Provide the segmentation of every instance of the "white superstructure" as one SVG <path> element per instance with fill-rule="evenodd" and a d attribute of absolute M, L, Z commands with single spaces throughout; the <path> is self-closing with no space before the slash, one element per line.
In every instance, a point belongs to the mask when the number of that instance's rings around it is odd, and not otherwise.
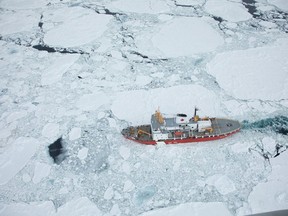
<path fill-rule="evenodd" d="M 212 131 L 212 124 L 209 118 L 198 119 L 200 118 L 196 114 L 196 108 L 195 113 L 193 117 L 189 118 L 186 114 L 179 114 L 171 116 L 172 115 L 164 115 L 158 110 L 152 115 L 151 120 L 151 127 L 152 139 L 156 141 L 177 138 L 186 138 L 193 135 L 193 132 L 201 132 Z"/>

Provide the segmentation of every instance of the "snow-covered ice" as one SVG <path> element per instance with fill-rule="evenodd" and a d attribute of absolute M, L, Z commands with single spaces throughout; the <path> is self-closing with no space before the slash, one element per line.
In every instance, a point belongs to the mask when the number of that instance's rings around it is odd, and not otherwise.
<path fill-rule="evenodd" d="M 59 126 L 60 128 L 59 124 L 55 123 L 48 123 L 43 127 L 42 132 L 42 136 L 49 138 L 51 137 L 55 137 L 59 136 Z"/>
<path fill-rule="evenodd" d="M 70 141 L 78 139 L 81 137 L 81 130 L 82 132 L 81 128 L 77 127 L 74 127 L 74 129 L 73 127 L 69 133 L 69 140 L 72 140 Z"/>
<path fill-rule="evenodd" d="M 210 52 L 214 51 L 217 47 L 222 45 L 224 41 L 221 35 L 203 18 L 198 18 L 182 17 L 180 18 L 175 18 L 160 27 L 160 30 L 155 30 L 152 32 L 146 32 L 136 37 L 136 42 L 137 46 L 141 51 L 147 55 L 152 56 L 156 54 L 158 49 L 159 56 L 167 57 L 172 58 L 170 57 L 192 56 L 199 53 Z"/>
<path fill-rule="evenodd" d="M 81 8 L 77 9 L 71 9 L 73 10 L 71 14 L 70 19 L 66 20 L 62 23 L 52 28 L 45 34 L 44 41 L 45 43 L 53 46 L 66 47 L 75 47 L 87 44 L 95 40 L 103 34 L 108 28 L 108 24 L 113 18 L 112 16 L 102 15 L 97 14 L 92 11 L 88 11 L 84 9 Z M 66 11 L 61 11 L 66 13 Z"/>
<path fill-rule="evenodd" d="M 208 0 L 205 5 L 205 9 L 207 12 L 212 14 L 217 17 L 220 17 L 225 20 L 232 22 L 236 22 L 248 20 L 252 18 L 252 15 L 248 13 L 248 11 L 241 3 L 241 2 L 225 0 Z"/>
<path fill-rule="evenodd" d="M 5 152 L 0 155 L 0 185 L 6 184 L 10 180 L 29 162 L 31 158 L 35 153 L 37 149 L 39 146 L 39 142 L 37 139 L 30 137 L 19 137 L 9 146 L 7 148 Z"/>
<path fill-rule="evenodd" d="M 288 49 L 287 0 L 252 1 L 230 0 L 140 0 L 62 1 L 50 0 L 0 0 L 0 9 L 0 124 L 0 215 L 49 215 L 53 216 L 66 215 L 124 215 L 244 215 L 287 208 L 287 139 L 288 91 L 287 87 Z M 166 145 L 160 142 L 155 146 L 140 145 L 122 137 L 121 130 L 127 126 L 149 123 L 151 115 L 159 107 L 164 114 L 186 113 L 191 116 L 196 105 L 199 109 L 199 116 L 231 118 L 242 121 L 243 128 L 240 133 L 218 141 L 180 145 Z M 61 137 L 66 159 L 59 164 L 54 164 L 47 147 Z"/>
<path fill-rule="evenodd" d="M 271 161 L 272 171 L 268 178 L 266 182 L 259 183 L 258 185 L 254 187 L 248 198 L 248 203 L 251 209 L 251 213 L 256 214 L 256 213 L 267 212 L 277 210 L 282 210 L 287 209 L 288 203 L 288 179 L 286 163 L 287 157 L 287 151 Z"/>
<path fill-rule="evenodd" d="M 77 155 L 80 160 L 83 160 L 87 158 L 88 153 L 89 149 L 85 147 L 81 148 L 83 149 L 80 149 Z"/>
<path fill-rule="evenodd" d="M 216 56 L 212 61 L 207 64 L 207 72 L 215 77 L 220 86 L 229 94 L 237 98 L 244 99 L 278 100 L 287 99 L 288 97 L 288 87 L 287 83 L 288 79 L 288 75 L 287 71 L 288 65 L 288 40 L 286 39 L 278 43 L 268 46 L 256 48 L 226 52 L 218 54 Z"/>
<path fill-rule="evenodd" d="M 276 6 L 277 7 L 286 11 L 288 11 L 288 2 L 284 0 L 268 0 L 268 2 Z"/>
<path fill-rule="evenodd" d="M 97 215 L 101 216 L 102 214 L 102 213 L 99 209 L 89 198 L 85 197 L 82 197 L 71 200 L 64 205 L 57 209 L 57 213 L 56 216 L 63 216 L 67 215 L 76 216 L 82 215 L 93 216 Z"/>
<path fill-rule="evenodd" d="M 109 95 L 104 94 L 106 93 L 96 92 L 98 93 L 85 94 L 79 98 L 76 104 L 77 107 L 81 110 L 86 111 L 90 111 L 95 110 L 101 106 L 106 104 L 109 103 L 110 100 Z"/>
<path fill-rule="evenodd" d="M 216 203 L 218 202 L 212 203 L 204 203 L 198 202 L 200 203 L 188 203 L 161 209 L 157 210 L 155 210 L 145 213 L 141 214 L 141 216 L 172 216 L 176 215 L 187 216 L 193 215 L 198 216 L 208 216 L 216 214 L 219 215 L 227 216 L 231 215 L 231 214 L 223 203 Z"/>
<path fill-rule="evenodd" d="M 114 10 L 132 13 L 147 13 L 149 14 L 169 12 L 168 2 L 163 0 L 136 0 L 138 1 L 130 0 L 117 0 L 107 5 L 113 10 Z"/>
<path fill-rule="evenodd" d="M 39 19 L 38 15 L 29 11 L 25 11 L 10 12 L 7 14 L 0 14 L 1 23 L 0 24 L 0 34 L 3 35 L 7 35 L 15 33 L 24 32 L 28 32 L 32 31 L 37 28 L 37 26 Z"/>
<path fill-rule="evenodd" d="M 1 215 L 10 216 L 20 215 L 25 216 L 32 216 L 30 215 L 37 216 L 51 216 L 55 215 L 55 208 L 52 201 L 46 201 L 42 202 L 24 203 L 16 203 L 4 205 L 2 203 L 0 206 L 0 211 Z"/>
<path fill-rule="evenodd" d="M 32 9 L 39 8 L 43 7 L 48 3 L 47 0 L 2 0 L 1 3 L 1 7 L 8 9 Z"/>
<path fill-rule="evenodd" d="M 48 176 L 49 176 L 51 168 L 52 167 L 48 164 L 42 163 L 37 162 L 35 166 L 34 174 L 33 179 L 32 178 L 33 183 L 37 184 L 38 183 L 44 178 Z"/>
<path fill-rule="evenodd" d="M 224 175 L 217 174 L 212 176 L 211 176 L 207 178 L 206 182 L 207 184 L 215 186 L 218 191 L 222 194 L 225 195 L 236 190 L 234 183 L 228 177 Z"/>
<path fill-rule="evenodd" d="M 79 55 L 63 55 L 65 56 L 60 56 L 46 69 L 42 72 L 41 80 L 41 84 L 44 85 L 50 85 L 60 81 L 63 75 L 69 68 L 79 57 Z"/>

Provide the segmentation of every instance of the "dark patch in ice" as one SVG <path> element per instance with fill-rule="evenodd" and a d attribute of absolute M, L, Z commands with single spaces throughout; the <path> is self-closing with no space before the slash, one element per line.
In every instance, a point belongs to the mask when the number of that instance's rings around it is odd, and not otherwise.
<path fill-rule="evenodd" d="M 38 25 L 38 27 L 42 28 L 43 26 L 43 22 L 39 22 Z"/>
<path fill-rule="evenodd" d="M 108 9 L 104 9 L 106 15 L 113 15 L 111 16 L 119 15 L 123 15 L 120 13 L 116 12 L 112 12 Z"/>
<path fill-rule="evenodd" d="M 149 57 L 140 53 L 135 51 L 132 51 L 129 53 L 137 55 L 145 59 L 148 59 Z"/>
<path fill-rule="evenodd" d="M 49 148 L 49 155 L 53 158 L 54 162 L 55 163 L 59 165 L 66 157 L 66 151 L 63 144 L 62 137 L 61 137 L 54 142 L 55 143 L 50 144 L 48 148 Z"/>
<path fill-rule="evenodd" d="M 270 153 L 267 149 L 267 145 L 266 147 L 263 143 L 260 144 L 258 144 L 253 147 L 249 148 L 249 151 L 253 151 L 257 152 L 260 156 L 262 156 L 264 160 L 270 163 L 270 159 L 273 158 L 278 157 L 281 153 L 285 152 L 288 148 L 288 146 L 279 144 L 278 142 L 275 146 L 274 152 L 270 150 Z"/>
<path fill-rule="evenodd" d="M 5 88 L 1 90 L 1 94 L 5 94 L 9 91 L 7 90 L 9 89 Z"/>
<path fill-rule="evenodd" d="M 242 0 L 242 4 L 247 8 L 249 13 L 254 17 L 252 18 L 259 18 L 260 16 L 261 15 L 257 13 L 257 9 L 255 5 L 256 1 L 254 0 Z"/>
<path fill-rule="evenodd" d="M 49 53 L 56 53 L 54 52 L 65 54 L 88 54 L 80 50 L 79 51 L 67 49 L 65 48 L 56 48 L 45 45 L 38 44 L 38 45 L 31 46 L 35 49 L 36 49 L 40 51 L 47 51 Z"/>
<path fill-rule="evenodd" d="M 92 5 L 92 4 L 90 5 L 86 4 L 82 4 L 82 7 L 85 8 L 94 10 L 97 14 L 101 14 L 115 16 L 116 18 L 121 15 L 125 15 L 125 14 L 118 12 L 112 12 L 108 9 L 102 6 L 96 5 Z"/>
<path fill-rule="evenodd" d="M 157 191 L 157 187 L 155 186 L 146 186 L 146 187 L 136 193 L 135 200 L 135 202 L 138 206 L 143 204 L 149 200 L 155 195 Z"/>
<path fill-rule="evenodd" d="M 250 123 L 249 121 L 245 120 L 242 123 L 242 128 L 245 129 L 255 129 L 260 130 L 267 129 L 275 131 L 277 133 L 285 135 L 288 135 L 288 117 L 284 116 L 275 116 L 275 117 L 264 119 L 262 119 L 262 120 Z"/>
<path fill-rule="evenodd" d="M 82 76 L 78 76 L 79 79 L 83 79 L 83 77 Z"/>
<path fill-rule="evenodd" d="M 175 6 L 179 7 L 190 8 L 196 8 L 192 5 L 178 4 L 175 2 Z"/>
<path fill-rule="evenodd" d="M 223 20 L 222 18 L 217 16 L 213 16 L 212 18 L 216 21 L 220 23 L 224 21 Z"/>
<path fill-rule="evenodd" d="M 32 104 L 36 106 L 39 105 L 39 102 L 32 102 Z"/>

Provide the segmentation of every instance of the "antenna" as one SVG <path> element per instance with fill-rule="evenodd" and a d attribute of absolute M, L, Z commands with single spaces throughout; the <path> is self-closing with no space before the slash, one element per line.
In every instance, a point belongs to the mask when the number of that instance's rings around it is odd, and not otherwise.
<path fill-rule="evenodd" d="M 194 118 L 197 114 L 198 109 L 199 110 L 195 105 L 194 114 Z"/>

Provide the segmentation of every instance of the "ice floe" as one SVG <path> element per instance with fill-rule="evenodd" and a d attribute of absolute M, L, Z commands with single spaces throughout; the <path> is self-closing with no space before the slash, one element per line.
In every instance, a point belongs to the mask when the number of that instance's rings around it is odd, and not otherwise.
<path fill-rule="evenodd" d="M 189 6 L 193 5 L 194 6 L 199 5 L 203 5 L 205 2 L 205 0 L 175 0 L 176 5 L 185 6 Z"/>
<path fill-rule="evenodd" d="M 267 0 L 268 2 L 283 10 L 288 11 L 288 2 L 285 0 Z"/>
<path fill-rule="evenodd" d="M 7 147 L 6 151 L 0 155 L 0 185 L 6 184 L 11 179 L 29 162 L 31 158 L 35 153 L 40 144 L 39 143 L 37 139 L 29 137 L 20 137 L 14 141 L 11 145 Z"/>
<path fill-rule="evenodd" d="M 69 133 L 69 140 L 72 140 L 70 141 L 78 139 L 81 137 L 81 130 L 82 132 L 81 128 L 77 127 L 75 127 L 71 129 Z"/>
<path fill-rule="evenodd" d="M 88 216 L 102 215 L 102 213 L 97 206 L 86 197 L 82 197 L 71 200 L 64 205 L 58 208 L 56 216 L 64 216 L 68 215 L 75 216 L 83 215 Z"/>
<path fill-rule="evenodd" d="M 137 13 L 142 13 L 155 14 L 160 13 L 169 12 L 170 9 L 166 1 L 160 0 L 136 0 L 138 1 L 130 0 L 116 0 L 118 1 L 113 1 L 113 2 L 107 5 L 110 9 L 115 11 L 115 10 L 124 12 Z"/>
<path fill-rule="evenodd" d="M 66 55 L 60 56 L 46 69 L 42 72 L 41 80 L 41 84 L 44 85 L 50 85 L 60 81 L 63 75 L 69 68 L 69 67 L 75 63 L 79 57 L 79 55 L 75 54 L 71 55 Z"/>
<path fill-rule="evenodd" d="M 49 176 L 51 168 L 51 166 L 50 165 L 45 163 L 41 163 L 37 162 L 35 165 L 34 175 L 32 180 L 35 184 L 39 183 L 42 179 L 48 176 Z"/>
<path fill-rule="evenodd" d="M 217 174 L 212 176 L 211 176 L 207 178 L 206 182 L 207 184 L 215 186 L 218 191 L 222 194 L 225 195 L 236 190 L 234 183 L 227 176 L 219 174 Z"/>
<path fill-rule="evenodd" d="M 216 56 L 212 61 L 207 64 L 207 72 L 215 77 L 220 86 L 229 94 L 237 98 L 244 99 L 280 100 L 283 99 L 287 99 L 288 91 L 287 81 L 288 79 L 287 69 L 288 65 L 288 40 L 285 40 L 274 45 L 235 51 L 226 52 L 218 54 Z"/>
<path fill-rule="evenodd" d="M 10 216 L 20 215 L 25 216 L 54 216 L 55 214 L 55 209 L 54 205 L 52 201 L 46 201 L 42 202 L 22 203 L 0 204 L 0 213 L 1 215 Z"/>
<path fill-rule="evenodd" d="M 77 155 L 77 157 L 81 160 L 85 160 L 87 157 L 89 149 L 85 147 L 81 148 L 83 149 L 80 149 Z"/>
<path fill-rule="evenodd" d="M 1 7 L 9 9 L 18 9 L 16 10 L 25 9 L 32 9 L 41 8 L 48 4 L 50 2 L 46 0 L 2 0 L 1 3 Z"/>
<path fill-rule="evenodd" d="M 250 205 L 251 211 L 250 213 L 256 214 L 257 213 L 273 211 L 278 210 L 282 210 L 287 209 L 288 203 L 288 179 L 286 167 L 287 160 L 287 156 L 288 152 L 286 152 L 271 160 L 272 171 L 268 178 L 266 182 L 259 183 L 258 185 L 254 187 L 248 198 L 248 204 Z"/>
<path fill-rule="evenodd" d="M 42 136 L 49 138 L 54 138 L 58 136 L 59 136 L 59 128 L 60 128 L 59 124 L 55 123 L 48 123 L 43 127 L 42 132 Z"/>
<path fill-rule="evenodd" d="M 219 215 L 224 216 L 228 216 L 232 215 L 228 210 L 225 204 L 218 202 L 206 203 L 198 202 L 200 203 L 194 202 L 196 203 L 190 203 L 182 204 L 165 208 L 161 209 L 152 210 L 145 213 L 141 214 L 141 216 L 172 216 L 176 215 L 187 216 L 193 215 L 194 216 L 208 216 L 216 214 Z"/>
<path fill-rule="evenodd" d="M 217 17 L 220 17 L 225 20 L 232 22 L 236 22 L 248 20 L 252 18 L 252 15 L 248 13 L 247 9 L 239 2 L 230 1 L 226 0 L 208 0 L 205 5 L 205 11 L 212 14 Z"/>
<path fill-rule="evenodd" d="M 98 93 L 86 94 L 79 98 L 77 102 L 76 101 L 76 105 L 80 110 L 85 111 L 90 111 L 95 110 L 98 108 L 102 105 L 106 104 L 110 102 L 110 97 L 104 93 L 100 92 Z"/>
<path fill-rule="evenodd" d="M 137 36 L 135 42 L 140 51 L 145 54 L 149 56 L 155 56 L 156 52 L 161 57 L 170 57 L 192 56 L 196 54 L 207 52 L 212 52 L 224 43 L 222 36 L 208 23 L 209 19 L 199 18 L 181 17 L 183 18 L 175 18 L 163 25 L 161 25 L 160 30 L 155 30 L 152 32 L 147 32 Z"/>
<path fill-rule="evenodd" d="M 44 38 L 44 42 L 49 45 L 53 46 L 64 47 L 75 47 L 87 44 L 95 40 L 103 34 L 108 28 L 108 23 L 114 18 L 112 16 L 97 14 L 93 11 L 89 11 L 79 8 L 76 14 L 74 10 L 70 15 L 69 19 L 65 19 L 64 22 L 54 27 L 51 27 L 45 35 Z M 57 22 L 62 21 L 57 19 L 59 17 L 53 17 L 53 22 Z M 66 13 L 64 17 L 68 18 Z"/>
<path fill-rule="evenodd" d="M 24 32 L 24 33 L 31 32 L 38 27 L 39 18 L 39 14 L 28 12 L 30 11 L 18 11 L 14 12 L 8 11 L 10 12 L 1 13 L 0 18 L 1 19 L 0 26 L 0 34 L 5 36 L 6 35 L 17 33 Z"/>

